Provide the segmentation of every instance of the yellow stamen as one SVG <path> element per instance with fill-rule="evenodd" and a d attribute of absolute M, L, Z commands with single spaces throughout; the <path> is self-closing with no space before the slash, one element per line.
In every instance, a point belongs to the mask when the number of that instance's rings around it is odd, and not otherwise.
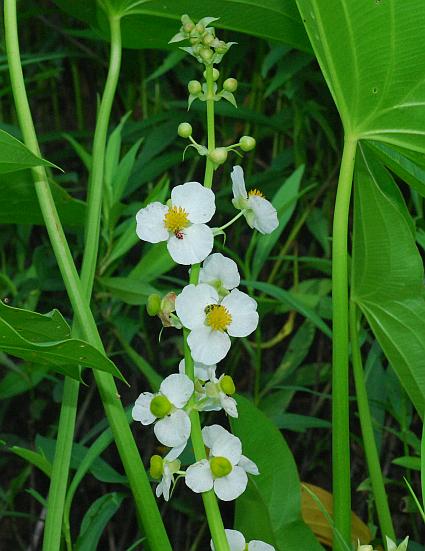
<path fill-rule="evenodd" d="M 250 190 L 248 193 L 249 196 L 254 196 L 263 197 L 264 199 L 264 194 L 259 190 L 255 188 L 255 189 Z"/>
<path fill-rule="evenodd" d="M 188 213 L 181 207 L 173 206 L 169 208 L 169 209 L 164 218 L 164 224 L 168 231 L 176 233 L 189 226 Z"/>
<path fill-rule="evenodd" d="M 225 331 L 232 321 L 232 317 L 228 311 L 224 306 L 220 305 L 213 304 L 205 307 L 206 319 L 206 324 L 216 331 Z"/>

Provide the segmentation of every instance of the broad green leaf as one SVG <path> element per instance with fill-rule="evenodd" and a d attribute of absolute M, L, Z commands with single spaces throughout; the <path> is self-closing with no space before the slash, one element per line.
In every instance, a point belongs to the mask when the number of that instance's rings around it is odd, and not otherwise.
<path fill-rule="evenodd" d="M 28 364 L 30 365 L 19 365 L 19 371 L 10 371 L 0 380 L 0 400 L 2 400 L 16 396 L 24 393 L 38 385 L 39 382 L 44 379 L 47 373 L 47 367 L 35 365 Z"/>
<path fill-rule="evenodd" d="M 152 281 L 161 275 L 171 270 L 175 265 L 175 263 L 168 252 L 165 241 L 150 247 L 146 253 L 141 256 L 141 259 L 134 269 L 130 272 L 129 277 L 135 279 L 142 278 L 144 282 L 147 283 Z"/>
<path fill-rule="evenodd" d="M 421 417 L 425 410 L 425 299 L 423 282 L 424 276 L 422 261 L 416 246 L 411 220 L 402 196 L 391 177 L 383 166 L 360 147 L 355 173 L 355 215 L 353 244 L 352 299 L 359 305 L 385 354 Z"/>
<path fill-rule="evenodd" d="M 247 540 L 258 539 L 274 545 L 278 551 L 323 551 L 322 547 L 314 537 L 310 529 L 304 523 L 301 516 L 301 487 L 294 459 L 282 435 L 269 419 L 248 400 L 238 395 L 237 399 L 239 418 L 230 420 L 233 431 L 242 441 L 243 453 L 257 464 L 260 472 L 259 476 L 251 476 L 247 489 L 236 502 L 235 527 L 243 533 Z"/>
<path fill-rule="evenodd" d="M 201 3 L 193 0 L 154 0 L 136 7 L 138 14 L 122 18 L 123 43 L 124 47 L 137 48 L 165 48 L 168 42 L 178 31 L 181 25 L 180 18 L 182 14 L 187 13 L 195 20 L 211 15 L 220 18 L 213 26 L 286 43 L 305 51 L 311 51 L 300 17 L 292 0 L 269 0 L 265 2 L 258 0 L 205 0 Z M 101 21 L 95 1 L 77 0 L 70 2 L 66 0 L 55 0 L 55 3 L 68 13 L 85 22 L 91 27 L 99 31 L 105 40 L 108 36 L 106 23 Z M 129 0 L 123 0 L 128 8 Z"/>
<path fill-rule="evenodd" d="M 16 455 L 27 461 L 41 470 L 44 474 L 50 478 L 52 469 L 52 465 L 50 461 L 41 453 L 31 450 L 17 446 L 14 446 L 8 449 Z"/>
<path fill-rule="evenodd" d="M 274 246 L 279 239 L 294 211 L 297 201 L 300 183 L 304 172 L 304 166 L 299 166 L 283 184 L 272 199 L 272 203 L 278 212 L 279 224 L 278 228 L 269 235 L 258 235 L 255 253 L 252 264 L 252 275 L 255 280 Z"/>
<path fill-rule="evenodd" d="M 81 527 L 80 532 L 74 547 L 76 551 L 92 551 L 98 547 L 99 540 L 108 522 L 120 507 L 125 495 L 117 492 L 112 492 L 101 497 L 92 503 L 84 516 Z"/>
<path fill-rule="evenodd" d="M 425 3 L 421 0 L 410 0 L 407 7 L 405 0 L 351 0 L 296 0 L 313 48 L 342 120 L 346 134 L 353 138 L 377 140 L 425 152 L 425 74 L 423 66 L 423 53 L 425 49 Z"/>
<path fill-rule="evenodd" d="M 37 166 L 56 166 L 51 163 L 33 154 L 25 145 L 5 131 L 0 129 L 0 174 L 4 174 Z"/>

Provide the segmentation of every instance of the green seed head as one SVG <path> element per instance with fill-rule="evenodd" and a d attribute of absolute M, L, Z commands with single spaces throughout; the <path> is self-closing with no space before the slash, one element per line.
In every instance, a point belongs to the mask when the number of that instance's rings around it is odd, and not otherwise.
<path fill-rule="evenodd" d="M 228 395 L 232 395 L 234 394 L 236 390 L 234 382 L 231 376 L 229 375 L 225 375 L 221 378 L 220 382 L 220 386 L 223 392 Z"/>
<path fill-rule="evenodd" d="M 191 95 L 195 95 L 195 96 L 201 93 L 202 91 L 202 86 L 200 82 L 196 80 L 191 80 L 188 84 L 188 90 Z"/>
<path fill-rule="evenodd" d="M 178 135 L 183 138 L 189 138 L 192 134 L 192 127 L 188 122 L 184 122 L 178 125 Z"/>
<path fill-rule="evenodd" d="M 233 469 L 232 465 L 228 459 L 224 457 L 213 457 L 210 461 L 210 467 L 213 474 L 216 478 L 220 478 L 225 476 L 229 474 Z"/>
<path fill-rule="evenodd" d="M 172 404 L 171 403 L 166 396 L 160 395 L 156 395 L 152 400 L 150 406 L 150 410 L 153 415 L 158 418 L 162 418 L 166 416 L 170 412 L 172 408 Z"/>
<path fill-rule="evenodd" d="M 206 47 L 200 50 L 199 54 L 202 60 L 207 63 L 210 62 L 213 57 L 213 52 L 210 48 Z"/>
<path fill-rule="evenodd" d="M 158 455 L 153 455 L 150 459 L 150 470 L 149 470 L 151 477 L 155 479 L 159 479 L 162 477 L 163 471 L 163 458 Z"/>
<path fill-rule="evenodd" d="M 218 165 L 222 164 L 226 161 L 228 153 L 227 152 L 226 148 L 222 147 L 218 147 L 211 151 L 208 155 L 211 161 Z"/>
<path fill-rule="evenodd" d="M 220 75 L 219 71 L 215 68 L 213 68 L 213 80 L 214 82 L 217 81 Z M 205 72 L 204 70 L 203 75 L 206 80 L 206 71 Z"/>
<path fill-rule="evenodd" d="M 223 84 L 223 88 L 224 90 L 232 93 L 236 91 L 238 86 L 238 81 L 234 78 L 229 78 L 225 80 Z"/>
<path fill-rule="evenodd" d="M 240 140 L 239 144 L 241 149 L 246 152 L 250 151 L 255 148 L 256 145 L 256 141 L 253 137 L 249 136 L 243 136 Z"/>
<path fill-rule="evenodd" d="M 148 296 L 147 303 L 147 312 L 149 316 L 155 316 L 160 312 L 161 306 L 161 299 L 160 295 L 156 294 L 152 294 Z"/>

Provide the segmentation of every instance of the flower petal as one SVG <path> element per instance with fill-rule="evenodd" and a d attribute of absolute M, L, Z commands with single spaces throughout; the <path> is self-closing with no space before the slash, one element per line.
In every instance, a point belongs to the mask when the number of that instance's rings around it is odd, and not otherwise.
<path fill-rule="evenodd" d="M 208 460 L 204 459 L 192 465 L 190 465 L 186 471 L 185 482 L 188 487 L 193 491 L 199 493 L 207 491 L 213 489 L 213 478 Z"/>
<path fill-rule="evenodd" d="M 191 331 L 188 337 L 188 343 L 194 361 L 209 364 L 219 363 L 227 354 L 231 345 L 230 338 L 225 332 L 215 331 L 206 326 L 200 326 Z"/>
<path fill-rule="evenodd" d="M 242 455 L 238 463 L 238 466 L 242 467 L 246 472 L 255 475 L 260 475 L 257 465 L 252 461 L 246 457 L 247 456 Z"/>
<path fill-rule="evenodd" d="M 155 395 L 149 392 L 146 392 L 139 395 L 132 410 L 132 418 L 137 421 L 139 421 L 144 425 L 148 425 L 154 422 L 156 418 L 150 410 L 150 405 L 153 398 Z"/>
<path fill-rule="evenodd" d="M 268 200 L 262 197 L 256 196 L 251 196 L 248 201 L 249 208 L 253 211 L 255 217 L 251 221 L 253 227 L 263 234 L 269 234 L 275 230 L 278 227 L 279 223 L 276 210 Z"/>
<path fill-rule="evenodd" d="M 245 337 L 252 333 L 257 328 L 259 317 L 256 311 L 257 307 L 256 301 L 244 293 L 237 289 L 233 289 L 230 294 L 225 297 L 222 301 L 221 304 L 227 308 L 231 315 L 232 320 L 227 329 L 229 335 L 239 337 Z"/>
<path fill-rule="evenodd" d="M 246 541 L 242 533 L 238 531 L 230 529 L 225 529 L 226 537 L 231 551 L 245 551 Z M 211 539 L 210 544 L 212 551 L 215 551 L 215 547 Z"/>
<path fill-rule="evenodd" d="M 199 283 L 208 283 L 213 284 L 218 281 L 219 281 L 224 288 L 230 290 L 236 287 L 240 284 L 240 277 L 237 265 L 232 259 L 226 257 L 220 253 L 215 253 L 210 255 L 204 260 L 203 265 L 200 271 L 199 278 Z"/>
<path fill-rule="evenodd" d="M 184 265 L 196 264 L 203 261 L 210 253 L 213 247 L 213 233 L 212 229 L 204 224 L 195 224 L 186 228 L 180 232 L 180 239 L 174 235 L 170 235 L 167 245 L 168 250 L 171 256 L 176 263 Z"/>
<path fill-rule="evenodd" d="M 232 189 L 235 200 L 241 199 L 247 199 L 248 195 L 246 189 L 243 170 L 241 166 L 234 166 L 231 173 L 232 185 Z"/>
<path fill-rule="evenodd" d="M 187 442 L 190 435 L 191 425 L 190 420 L 186 412 L 182 410 L 176 410 L 171 414 L 157 421 L 154 427 L 154 432 L 158 440 L 164 445 L 172 448 L 180 446 Z"/>
<path fill-rule="evenodd" d="M 226 434 L 223 434 L 216 439 L 213 443 L 210 449 L 210 455 L 217 457 L 225 457 L 230 461 L 232 465 L 237 465 L 241 457 L 242 453 L 242 446 L 241 442 L 239 438 L 226 431 Z"/>
<path fill-rule="evenodd" d="M 218 295 L 215 289 L 208 285 L 204 284 L 196 285 L 191 284 L 184 287 L 182 291 L 176 298 L 175 303 L 176 313 L 184 327 L 191 329 L 198 327 L 204 327 L 204 323 L 206 315 L 205 310 L 206 306 L 218 303 Z"/>
<path fill-rule="evenodd" d="M 177 186 L 172 189 L 171 196 L 171 205 L 183 208 L 188 214 L 188 218 L 192 224 L 202 224 L 207 222 L 211 219 L 215 212 L 215 196 L 211 189 L 206 188 L 197 182 L 190 182 Z"/>
<path fill-rule="evenodd" d="M 185 448 L 187 444 L 187 442 L 186 442 L 181 445 L 176 447 L 171 448 L 170 450 L 163 459 L 169 462 L 173 461 L 178 458 Z"/>
<path fill-rule="evenodd" d="M 261 541 L 257 540 L 252 540 L 248 545 L 248 551 L 276 551 L 274 546 L 273 548 L 273 546 Z"/>
<path fill-rule="evenodd" d="M 219 478 L 214 481 L 214 490 L 218 498 L 224 501 L 230 501 L 235 499 L 241 495 L 245 491 L 248 480 L 246 473 L 242 468 L 235 466 L 229 475 Z"/>
<path fill-rule="evenodd" d="M 213 370 L 212 373 L 215 373 L 216 365 L 206 365 L 202 363 L 198 362 L 194 362 L 195 377 L 200 380 L 204 382 L 210 379 L 211 368 Z M 185 373 L 185 361 L 183 358 L 179 363 L 179 373 Z"/>
<path fill-rule="evenodd" d="M 194 383 L 184 374 L 171 374 L 164 379 L 160 386 L 160 392 L 167 397 L 172 404 L 177 408 L 183 408 L 186 404 L 193 393 L 194 389 Z"/>
<path fill-rule="evenodd" d="M 225 428 L 217 424 L 213 424 L 215 425 L 206 426 L 202 428 L 202 437 L 205 445 L 210 449 L 211 449 L 216 441 L 222 437 L 230 433 Z"/>
<path fill-rule="evenodd" d="M 223 392 L 221 392 L 220 395 L 220 402 L 222 407 L 227 414 L 232 417 L 237 418 L 238 416 L 237 405 L 236 400 L 231 397 L 227 395 Z"/>
<path fill-rule="evenodd" d="M 167 240 L 169 236 L 169 233 L 164 224 L 164 218 L 169 209 L 168 207 L 158 202 L 153 202 L 138 211 L 136 215 L 136 232 L 139 238 L 152 243 L 156 243 Z"/>

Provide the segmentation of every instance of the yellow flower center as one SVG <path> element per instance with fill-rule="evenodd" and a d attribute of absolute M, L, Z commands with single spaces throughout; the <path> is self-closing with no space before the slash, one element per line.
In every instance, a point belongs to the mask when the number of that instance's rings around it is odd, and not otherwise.
<path fill-rule="evenodd" d="M 152 400 L 150 404 L 150 410 L 153 415 L 158 418 L 162 418 L 169 414 L 172 409 L 172 405 L 166 396 L 160 395 L 156 395 Z"/>
<path fill-rule="evenodd" d="M 225 476 L 229 474 L 233 469 L 232 465 L 228 459 L 224 457 L 213 457 L 210 461 L 210 467 L 213 474 L 216 478 L 220 478 Z"/>
<path fill-rule="evenodd" d="M 206 318 L 206 324 L 216 331 L 225 331 L 232 321 L 232 317 L 228 311 L 224 306 L 220 305 L 213 304 L 209 305 L 205 308 Z"/>
<path fill-rule="evenodd" d="M 164 224 L 168 231 L 172 232 L 176 234 L 180 232 L 183 229 L 189 226 L 188 213 L 181 207 L 173 206 L 169 208 L 169 209 L 164 218 Z"/>
<path fill-rule="evenodd" d="M 263 197 L 264 199 L 264 194 L 259 190 L 255 188 L 255 189 L 250 190 L 248 193 L 249 196 L 254 196 Z"/>

